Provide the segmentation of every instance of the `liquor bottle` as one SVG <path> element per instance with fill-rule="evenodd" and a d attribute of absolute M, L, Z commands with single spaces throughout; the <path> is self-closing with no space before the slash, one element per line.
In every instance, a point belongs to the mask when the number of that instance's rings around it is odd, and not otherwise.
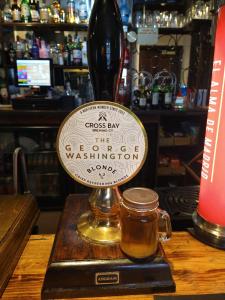
<path fill-rule="evenodd" d="M 57 64 L 61 66 L 65 65 L 64 64 L 63 53 L 63 45 L 61 44 L 57 44 Z"/>
<path fill-rule="evenodd" d="M 73 94 L 70 81 L 66 81 L 65 86 L 65 95 L 68 96 L 72 96 Z"/>
<path fill-rule="evenodd" d="M 12 6 L 11 11 L 12 9 L 12 16 L 13 22 L 20 22 L 21 20 L 21 10 L 17 3 L 17 0 L 14 0 Z"/>
<path fill-rule="evenodd" d="M 26 42 L 28 46 L 30 54 L 31 54 L 31 51 L 33 43 L 33 32 L 31 35 L 31 32 L 27 32 L 25 36 Z"/>
<path fill-rule="evenodd" d="M 122 0 L 120 3 L 120 10 L 123 26 L 124 32 L 127 32 L 128 24 L 129 23 L 130 9 L 128 5 L 127 0 Z"/>
<path fill-rule="evenodd" d="M 67 46 L 67 38 L 65 38 L 63 48 L 63 57 L 64 65 L 67 66 L 69 65 L 69 54 Z"/>
<path fill-rule="evenodd" d="M 36 59 L 39 58 L 39 48 L 36 40 L 34 37 L 31 51 L 32 58 Z"/>
<path fill-rule="evenodd" d="M 147 102 L 146 105 L 146 109 L 150 109 L 151 107 L 151 90 L 149 86 L 145 91 L 146 101 Z"/>
<path fill-rule="evenodd" d="M 49 49 L 48 49 L 44 40 L 41 40 L 41 45 L 39 49 L 39 57 L 44 59 L 45 58 L 49 58 Z"/>
<path fill-rule="evenodd" d="M 4 7 L 3 12 L 3 21 L 6 22 L 12 22 L 13 18 L 12 20 L 12 11 L 10 7 L 10 2 L 11 1 L 7 0 Z"/>
<path fill-rule="evenodd" d="M 164 91 L 164 95 L 163 108 L 167 109 L 171 109 L 172 107 L 172 87 L 168 85 L 166 87 L 165 85 Z"/>
<path fill-rule="evenodd" d="M 139 100 L 139 108 L 141 109 L 145 109 L 147 105 L 147 99 L 145 93 L 143 92 L 140 97 Z"/>
<path fill-rule="evenodd" d="M 8 63 L 13 65 L 15 62 L 16 56 L 16 52 L 13 46 L 13 42 L 12 44 L 11 42 L 8 50 Z"/>
<path fill-rule="evenodd" d="M 61 50 L 59 48 L 58 55 L 58 65 L 64 66 L 62 65 L 64 65 L 63 54 Z"/>
<path fill-rule="evenodd" d="M 165 86 L 163 84 L 159 84 L 158 89 L 159 87 L 159 103 L 158 108 L 160 109 L 164 109 L 164 92 Z"/>
<path fill-rule="evenodd" d="M 151 108 L 153 109 L 157 109 L 159 108 L 160 96 L 160 92 L 158 84 L 156 84 L 158 83 L 154 84 L 152 91 L 152 99 Z"/>
<path fill-rule="evenodd" d="M 43 23 L 48 23 L 49 21 L 49 14 L 48 9 L 46 4 L 46 0 L 42 0 L 42 3 L 40 7 L 40 22 Z"/>
<path fill-rule="evenodd" d="M 30 11 L 29 0 L 22 0 L 21 3 L 21 21 L 27 23 L 27 22 L 31 22 L 31 15 Z"/>
<path fill-rule="evenodd" d="M 28 43 L 25 43 L 25 50 L 23 56 L 23 58 L 27 59 L 31 58 L 31 54 L 29 50 L 29 46 Z"/>
<path fill-rule="evenodd" d="M 31 21 L 34 22 L 39 22 L 40 20 L 40 18 L 38 8 L 35 0 L 30 0 L 30 5 Z"/>
<path fill-rule="evenodd" d="M 21 40 L 19 36 L 16 36 L 16 58 L 20 59 L 23 58 L 23 48 Z"/>
<path fill-rule="evenodd" d="M 82 53 L 81 48 L 82 50 L 82 44 L 79 37 L 78 36 L 74 39 L 73 54 L 73 64 L 79 66 L 82 64 Z"/>
<path fill-rule="evenodd" d="M 66 22 L 69 23 L 76 23 L 77 19 L 76 20 L 75 4 L 74 0 L 68 0 L 67 3 L 67 7 Z"/>
<path fill-rule="evenodd" d="M 38 0 L 36 2 L 36 7 L 39 17 L 39 21 L 40 19 L 40 1 Z"/>
<path fill-rule="evenodd" d="M 147 98 L 145 92 L 145 86 L 143 85 L 139 85 L 138 89 L 136 90 L 134 90 L 134 95 L 136 98 L 135 104 L 136 108 L 141 109 L 145 109 L 147 104 Z"/>
<path fill-rule="evenodd" d="M 73 65 L 73 45 L 72 36 L 69 34 L 67 39 L 67 43 L 66 47 L 68 51 L 68 65 Z"/>
<path fill-rule="evenodd" d="M 96 0 L 93 6 L 89 22 L 88 39 L 88 60 L 90 75 L 93 87 L 95 99 L 98 100 L 117 100 L 119 84 L 123 65 L 124 47 L 124 41 L 122 24 L 119 9 L 116 0 Z"/>
<path fill-rule="evenodd" d="M 52 15 L 52 19 L 53 23 L 60 23 L 60 8 L 61 10 L 60 2 L 56 0 L 54 0 L 52 3 L 51 7 Z"/>
<path fill-rule="evenodd" d="M 59 12 L 60 19 L 60 23 L 65 23 L 66 21 L 66 14 L 64 10 L 65 9 L 60 9 L 60 14 Z"/>
<path fill-rule="evenodd" d="M 82 43 L 82 65 L 84 66 L 88 66 L 87 55 L 87 41 L 85 36 L 84 39 Z"/>
<path fill-rule="evenodd" d="M 133 91 L 132 104 L 132 108 L 135 109 L 139 109 L 139 98 L 141 97 L 141 93 L 138 87 L 134 87 Z"/>
<path fill-rule="evenodd" d="M 79 5 L 79 9 L 78 14 L 80 23 L 82 24 L 86 24 L 88 22 L 88 18 L 87 5 L 85 0 L 80 0 Z"/>
<path fill-rule="evenodd" d="M 57 65 L 58 63 L 58 51 L 57 46 L 54 42 L 51 46 L 50 53 L 50 58 L 51 58 L 54 65 Z"/>

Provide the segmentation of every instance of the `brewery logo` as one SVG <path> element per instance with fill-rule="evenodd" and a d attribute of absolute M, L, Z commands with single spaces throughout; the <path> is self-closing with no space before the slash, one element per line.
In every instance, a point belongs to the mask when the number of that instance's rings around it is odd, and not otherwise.
<path fill-rule="evenodd" d="M 101 112 L 99 113 L 99 117 L 98 121 L 105 120 L 103 121 L 107 121 L 106 117 L 106 113 L 105 112 Z"/>
<path fill-rule="evenodd" d="M 116 103 L 103 101 L 96 101 L 81 106 L 70 113 L 61 125 L 57 139 L 57 151 L 61 164 L 70 176 L 82 184 L 93 187 L 108 187 L 122 184 L 126 182 L 136 175 L 141 168 L 145 160 L 147 152 L 147 136 L 145 130 L 140 121 L 130 110 Z"/>

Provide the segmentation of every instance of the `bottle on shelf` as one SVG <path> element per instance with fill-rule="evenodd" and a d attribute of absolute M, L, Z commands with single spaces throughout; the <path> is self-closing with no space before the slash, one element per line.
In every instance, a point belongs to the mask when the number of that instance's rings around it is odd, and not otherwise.
<path fill-rule="evenodd" d="M 55 43 L 51 43 L 50 50 L 50 58 L 51 58 L 54 65 L 57 65 L 58 63 L 58 51 L 57 47 Z"/>
<path fill-rule="evenodd" d="M 39 58 L 39 48 L 35 37 L 33 40 L 33 42 L 31 52 L 32 58 L 37 59 Z"/>
<path fill-rule="evenodd" d="M 6 22 L 11 22 L 13 21 L 12 10 L 10 6 L 10 0 L 7 0 L 4 7 L 3 12 L 3 21 Z"/>
<path fill-rule="evenodd" d="M 17 36 L 16 39 L 16 58 L 20 59 L 23 58 L 23 44 L 19 36 Z"/>
<path fill-rule="evenodd" d="M 88 66 L 87 55 L 87 41 L 85 36 L 82 43 L 82 65 L 84 66 Z"/>
<path fill-rule="evenodd" d="M 63 66 L 64 65 L 63 52 L 62 45 L 58 45 L 58 65 Z"/>
<path fill-rule="evenodd" d="M 65 86 L 65 95 L 68 96 L 73 96 L 73 91 L 72 90 L 70 81 L 66 81 Z"/>
<path fill-rule="evenodd" d="M 45 41 L 42 39 L 40 43 L 41 44 L 39 50 L 39 57 L 44 59 L 45 58 L 49 58 L 49 50 L 47 46 L 46 45 Z"/>
<path fill-rule="evenodd" d="M 94 3 L 89 21 L 88 40 L 88 60 L 90 75 L 93 87 L 95 99 L 98 100 L 113 100 L 117 101 L 118 92 L 121 75 L 122 72 L 124 51 L 124 38 L 121 18 L 117 2 L 116 0 L 96 0 Z"/>
<path fill-rule="evenodd" d="M 25 43 L 25 50 L 23 56 L 23 58 L 27 59 L 31 58 L 31 55 L 28 43 Z"/>
<path fill-rule="evenodd" d="M 82 64 L 82 44 L 79 37 L 77 35 L 75 38 L 74 36 L 73 52 L 73 64 L 77 66 L 81 66 Z"/>
<path fill-rule="evenodd" d="M 29 2 L 30 6 L 31 20 L 33 22 L 38 22 L 40 21 L 39 8 L 35 0 L 30 0 L 30 4 Z"/>
<path fill-rule="evenodd" d="M 60 23 L 60 12 L 61 6 L 59 1 L 55 0 L 52 3 L 51 7 L 52 21 L 54 23 Z"/>
<path fill-rule="evenodd" d="M 88 16 L 87 5 L 85 0 L 80 0 L 79 3 L 79 11 L 78 9 L 79 22 L 82 24 L 87 24 L 88 22 Z"/>
<path fill-rule="evenodd" d="M 150 87 L 145 90 L 146 102 L 146 109 L 151 109 L 151 94 L 152 96 L 151 92 L 151 88 Z"/>
<path fill-rule="evenodd" d="M 40 19 L 40 1 L 38 0 L 36 0 L 36 6 L 39 16 Z"/>
<path fill-rule="evenodd" d="M 142 109 L 146 109 L 147 105 L 147 98 L 145 93 L 143 92 L 142 92 L 140 97 L 139 100 L 139 108 Z"/>
<path fill-rule="evenodd" d="M 31 14 L 30 9 L 29 0 L 21 0 L 21 21 L 25 23 L 31 22 Z"/>
<path fill-rule="evenodd" d="M 136 85 L 133 89 L 132 105 L 132 108 L 135 109 L 139 109 L 139 98 L 141 97 L 141 93 L 138 87 Z"/>
<path fill-rule="evenodd" d="M 87 85 L 86 92 L 86 102 L 89 102 L 94 100 L 93 88 L 91 82 L 90 78 L 90 74 L 88 74 L 87 77 L 87 82 L 86 87 Z"/>
<path fill-rule="evenodd" d="M 48 23 L 49 21 L 49 13 L 48 8 L 46 4 L 46 0 L 42 0 L 42 4 L 40 6 L 40 22 L 43 23 Z"/>
<path fill-rule="evenodd" d="M 151 108 L 154 109 L 159 109 L 160 99 L 160 89 L 158 83 L 157 85 L 157 81 L 153 86 L 152 91 L 152 97 Z"/>
<path fill-rule="evenodd" d="M 12 16 L 13 22 L 20 22 L 21 20 L 21 10 L 19 6 L 18 5 L 17 0 L 13 0 L 13 3 L 11 8 L 12 12 Z"/>
<path fill-rule="evenodd" d="M 73 0 L 68 0 L 67 2 L 67 6 L 66 21 L 68 23 L 77 23 L 78 19 L 77 21 L 77 14 L 75 8 L 75 1 Z"/>
<path fill-rule="evenodd" d="M 64 65 L 67 66 L 69 65 L 69 52 L 67 46 L 67 38 L 65 38 L 63 48 L 63 57 Z"/>
<path fill-rule="evenodd" d="M 16 52 L 14 48 L 13 43 L 10 43 L 8 51 L 8 63 L 11 65 L 15 64 L 16 56 Z"/>
<path fill-rule="evenodd" d="M 60 23 L 65 23 L 66 21 L 66 14 L 64 9 L 60 9 L 60 14 L 59 12 L 60 19 Z"/>
<path fill-rule="evenodd" d="M 123 26 L 124 32 L 127 32 L 129 21 L 130 12 L 130 8 L 129 8 L 127 0 L 121 0 L 120 3 L 120 10 Z"/>
<path fill-rule="evenodd" d="M 49 49 L 49 56 L 51 60 L 52 58 L 52 61 L 53 65 L 57 65 L 58 63 L 58 50 L 59 52 L 58 46 L 53 40 L 50 44 Z"/>
<path fill-rule="evenodd" d="M 67 38 L 67 43 L 66 47 L 68 51 L 68 65 L 73 65 L 73 45 L 72 36 L 70 33 Z"/>
<path fill-rule="evenodd" d="M 164 95 L 163 108 L 167 109 L 171 109 L 172 107 L 172 87 L 170 85 L 166 85 L 164 89 Z"/>

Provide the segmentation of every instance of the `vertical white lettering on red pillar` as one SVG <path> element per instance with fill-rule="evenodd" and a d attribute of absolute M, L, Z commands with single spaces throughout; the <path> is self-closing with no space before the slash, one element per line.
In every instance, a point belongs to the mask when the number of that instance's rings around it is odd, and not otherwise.
<path fill-rule="evenodd" d="M 209 101 L 208 112 L 208 116 L 206 126 L 206 134 L 204 144 L 204 154 L 207 154 L 209 158 L 206 162 L 203 154 L 203 159 L 201 177 L 205 180 L 212 180 L 212 171 L 213 159 L 215 159 L 214 152 L 215 154 L 215 145 L 216 135 L 218 127 L 218 114 L 222 92 L 222 83 L 221 79 L 223 78 L 224 72 L 224 68 L 223 70 L 224 65 L 222 60 L 213 60 L 213 70 L 212 75 L 213 79 L 211 83 L 211 87 Z M 207 168 L 203 167 L 207 165 Z"/>
<path fill-rule="evenodd" d="M 217 152 L 218 140 L 220 128 L 221 120 L 222 107 L 223 103 L 224 93 L 225 75 L 225 67 L 223 71 L 222 89 L 220 98 L 219 107 L 218 117 L 216 133 L 215 141 L 215 145 L 212 164 L 212 169 L 210 181 L 213 182 L 215 166 L 216 152 Z"/>

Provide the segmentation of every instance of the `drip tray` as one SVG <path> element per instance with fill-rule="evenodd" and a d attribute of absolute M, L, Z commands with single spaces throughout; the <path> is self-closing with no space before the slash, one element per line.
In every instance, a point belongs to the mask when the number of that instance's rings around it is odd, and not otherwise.
<path fill-rule="evenodd" d="M 156 192 L 159 194 L 159 198 L 160 208 L 166 210 L 169 214 L 171 218 L 171 222 L 172 224 L 173 230 L 183 230 L 189 227 L 193 227 L 192 216 L 193 213 L 197 207 L 198 203 L 199 194 L 200 186 L 187 186 L 183 187 L 177 187 L 155 188 Z"/>

